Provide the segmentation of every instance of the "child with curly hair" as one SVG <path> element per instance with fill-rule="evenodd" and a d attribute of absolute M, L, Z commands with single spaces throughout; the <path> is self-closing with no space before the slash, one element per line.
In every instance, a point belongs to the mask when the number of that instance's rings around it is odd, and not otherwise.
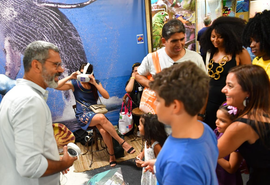
<path fill-rule="evenodd" d="M 152 159 L 155 159 L 160 151 L 164 143 L 167 138 L 167 135 L 164 126 L 164 124 L 158 121 L 157 116 L 158 115 L 148 114 L 143 114 L 140 119 L 139 130 L 141 135 L 145 141 L 145 143 L 144 150 L 137 156 L 136 165 L 141 168 L 141 164 L 145 161 Z M 156 185 L 157 181 L 155 175 L 148 171 L 144 172 L 144 168 L 143 167 L 141 182 L 142 185 Z M 144 161 L 143 160 L 144 157 Z"/>

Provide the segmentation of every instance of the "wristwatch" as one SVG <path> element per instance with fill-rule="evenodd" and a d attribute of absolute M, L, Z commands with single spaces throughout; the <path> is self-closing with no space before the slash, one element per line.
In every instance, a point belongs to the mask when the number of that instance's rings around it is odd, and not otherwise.
<path fill-rule="evenodd" d="M 197 116 L 199 116 L 203 118 L 204 120 L 205 118 L 205 114 L 197 114 Z"/>

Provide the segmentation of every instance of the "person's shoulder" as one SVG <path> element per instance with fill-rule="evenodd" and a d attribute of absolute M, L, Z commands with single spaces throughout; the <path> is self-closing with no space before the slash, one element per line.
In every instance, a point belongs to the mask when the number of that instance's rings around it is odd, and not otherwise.
<path fill-rule="evenodd" d="M 71 79 L 70 84 L 71 82 L 71 85 L 75 88 L 73 89 L 77 89 L 80 84 L 78 80 L 76 79 Z"/>
<path fill-rule="evenodd" d="M 238 119 L 232 123 L 230 125 L 230 129 L 237 132 L 240 131 L 246 130 L 246 129 L 250 128 L 249 124 L 246 123 L 250 120 L 243 118 L 239 118 L 241 119 Z"/>
<path fill-rule="evenodd" d="M 211 127 L 204 122 L 200 122 L 203 124 L 205 132 L 209 133 L 214 136 L 215 136 L 215 132 L 211 129 Z"/>
<path fill-rule="evenodd" d="M 259 57 L 255 57 L 252 62 L 252 64 L 258 64 L 260 60 L 260 58 Z"/>
<path fill-rule="evenodd" d="M 198 32 L 198 35 L 201 35 L 203 33 L 204 29 L 203 27 L 202 30 L 201 28 Z"/>
<path fill-rule="evenodd" d="M 73 84 L 77 82 L 77 79 L 72 79 L 69 81 Z"/>
<path fill-rule="evenodd" d="M 38 95 L 37 92 L 41 89 L 34 88 L 38 86 L 37 85 L 34 87 L 30 85 L 28 84 L 30 83 L 22 83 L 19 81 L 17 81 L 17 85 L 9 91 L 11 92 L 9 93 L 13 93 L 13 96 L 20 97 L 30 97 Z M 19 92 L 21 93 L 18 93 Z"/>
<path fill-rule="evenodd" d="M 33 104 L 39 105 L 43 104 L 43 101 L 46 105 L 46 103 L 39 93 L 37 93 L 37 91 L 30 86 L 26 85 L 17 85 L 11 89 L 5 96 L 4 98 L 7 99 L 12 107 L 17 108 L 21 107 L 23 105 L 29 105 L 29 102 L 36 102 Z"/>
<path fill-rule="evenodd" d="M 204 27 L 198 31 L 198 34 L 203 34 L 203 33 L 207 28 L 208 27 Z"/>
<path fill-rule="evenodd" d="M 143 67 L 144 65 L 148 65 L 149 62 L 152 58 L 152 53 L 155 53 L 153 52 L 151 53 L 149 53 L 144 57 L 142 61 L 140 66 L 138 66 L 138 69 Z"/>
<path fill-rule="evenodd" d="M 197 52 L 189 49 L 185 49 L 186 51 L 186 53 L 190 54 L 194 54 L 200 56 Z"/>
<path fill-rule="evenodd" d="M 201 138 L 201 141 L 204 142 L 208 142 L 213 144 L 216 145 L 217 141 L 217 135 L 215 133 L 206 123 L 202 122 L 201 123 L 203 124 L 204 128 L 203 134 Z"/>
<path fill-rule="evenodd" d="M 188 60 L 186 59 L 193 61 L 193 62 L 196 61 L 200 60 L 203 61 L 202 57 L 201 56 L 201 55 L 194 51 L 188 49 L 184 49 L 186 50 L 186 52 L 183 58 L 183 59 Z"/>

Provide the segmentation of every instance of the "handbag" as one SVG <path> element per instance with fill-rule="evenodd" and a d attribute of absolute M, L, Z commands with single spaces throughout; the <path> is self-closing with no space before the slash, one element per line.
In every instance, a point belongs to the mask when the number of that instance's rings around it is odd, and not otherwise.
<path fill-rule="evenodd" d="M 86 132 L 88 131 L 81 129 L 79 129 L 73 132 L 73 133 L 75 137 L 75 142 L 79 142 L 83 145 L 86 146 L 90 146 L 95 143 L 94 142 L 93 134 L 91 133 Z"/>
<path fill-rule="evenodd" d="M 154 91 L 147 87 L 145 87 L 142 94 L 140 103 L 139 107 L 143 112 L 148 113 L 156 114 L 156 107 L 155 103 L 156 99 L 156 95 Z M 152 52 L 152 57 L 153 63 L 157 74 L 158 73 L 161 71 L 158 54 L 157 51 L 153 53 Z M 147 77 L 149 80 L 153 80 L 153 79 L 152 75 L 148 75 Z"/>
<path fill-rule="evenodd" d="M 103 104 L 95 104 L 88 107 L 93 111 L 93 112 L 97 114 L 99 113 L 101 114 L 105 114 L 109 111 L 106 109 L 106 105 Z M 76 102 L 77 102 L 83 106 L 87 107 L 88 106 L 76 100 Z M 102 103 L 100 97 L 99 99 L 101 103 Z"/>
<path fill-rule="evenodd" d="M 106 114 L 108 111 L 106 108 L 106 106 L 102 104 L 94 104 L 96 105 L 91 105 L 90 108 L 94 113 L 98 114 L 98 113 L 102 114 Z"/>
<path fill-rule="evenodd" d="M 119 119 L 118 128 L 119 132 L 123 135 L 127 133 L 131 130 L 132 130 L 133 126 L 133 121 L 131 109 L 132 109 L 132 101 L 129 95 L 128 94 L 129 98 L 126 104 L 125 104 L 123 100 L 121 110 L 119 114 Z M 124 107 L 124 112 L 123 110 Z"/>

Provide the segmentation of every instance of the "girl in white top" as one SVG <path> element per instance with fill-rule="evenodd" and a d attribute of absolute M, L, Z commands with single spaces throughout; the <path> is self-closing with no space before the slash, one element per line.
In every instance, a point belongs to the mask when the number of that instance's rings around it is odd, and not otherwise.
<path fill-rule="evenodd" d="M 155 159 L 160 151 L 164 143 L 167 138 L 167 135 L 165 131 L 164 124 L 158 121 L 157 116 L 158 115 L 148 114 L 143 114 L 140 119 L 139 130 L 141 135 L 145 141 L 145 144 L 144 149 L 137 157 L 136 164 L 139 168 L 143 162 L 143 157 L 145 162 L 151 159 Z M 157 181 L 155 175 L 148 171 L 144 172 L 144 168 L 143 168 L 141 180 L 141 185 L 156 185 Z"/>

